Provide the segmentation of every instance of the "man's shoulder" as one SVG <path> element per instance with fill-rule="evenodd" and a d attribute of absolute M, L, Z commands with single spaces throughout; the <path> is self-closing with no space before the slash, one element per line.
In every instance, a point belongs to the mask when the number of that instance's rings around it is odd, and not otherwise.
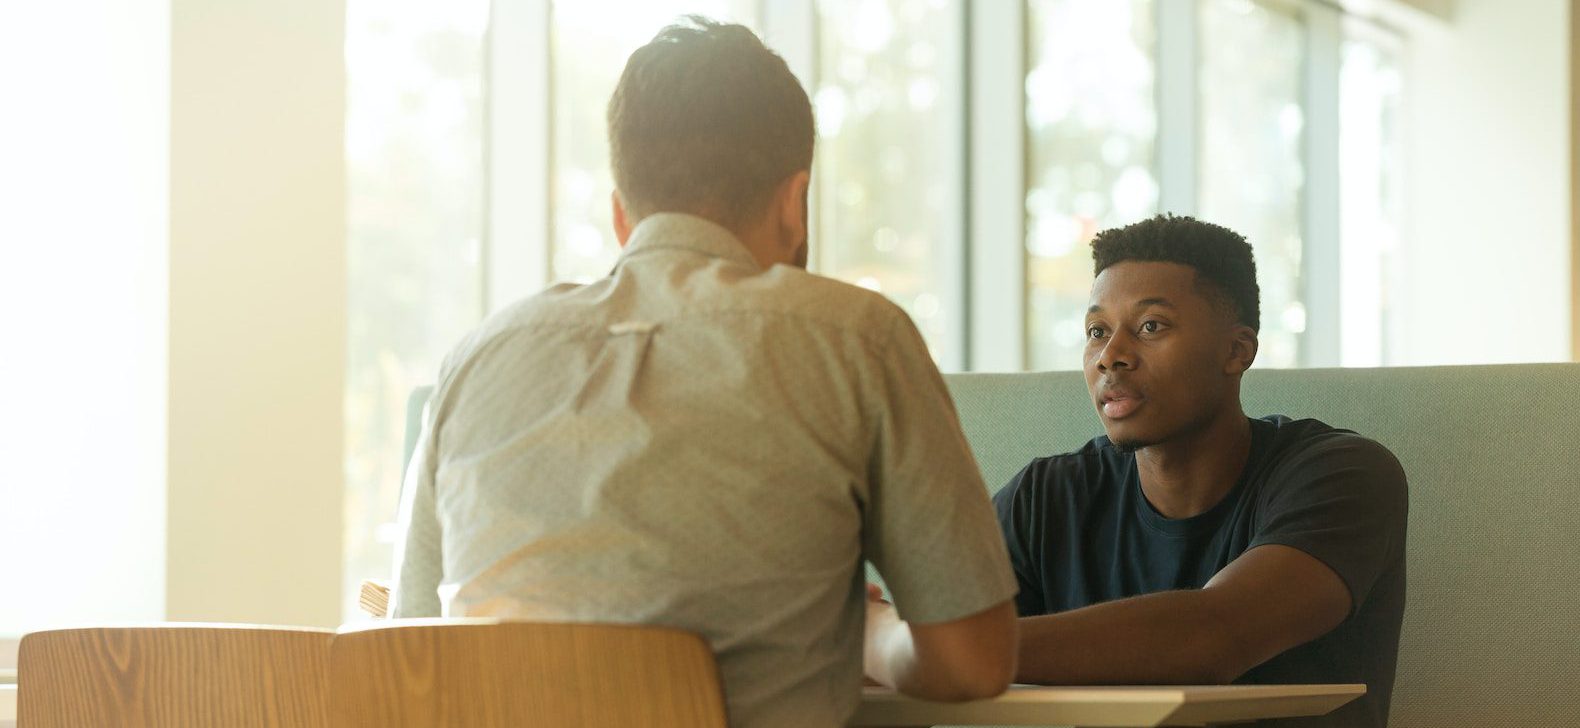
<path fill-rule="evenodd" d="M 562 310 L 574 304 L 578 299 L 599 297 L 599 289 L 608 288 L 609 278 L 589 283 L 575 283 L 563 282 L 551 285 L 536 293 L 517 299 L 486 316 L 475 331 L 482 339 L 545 320 L 554 320 Z"/>
<path fill-rule="evenodd" d="M 1406 475 L 1398 459 L 1385 445 L 1360 433 L 1310 418 L 1294 419 L 1280 414 L 1259 419 L 1273 430 L 1269 452 L 1264 468 L 1268 481 L 1276 488 L 1280 484 L 1296 485 L 1318 479 L 1330 480 L 1337 485 L 1350 485 L 1394 492 L 1401 499 L 1407 497 Z"/>
<path fill-rule="evenodd" d="M 780 265 L 761 275 L 752 287 L 758 295 L 759 305 L 768 310 L 808 319 L 834 328 L 878 336 L 887 335 L 894 326 L 910 320 L 908 314 L 898 305 L 880 293 L 863 287 L 794 267 Z"/>
<path fill-rule="evenodd" d="M 579 299 L 595 299 L 600 295 L 599 288 L 607 285 L 603 280 L 589 284 L 559 283 L 506 305 L 488 315 L 451 347 L 441 365 L 439 377 L 440 384 L 452 373 L 487 350 L 518 336 L 540 333 L 544 330 L 572 331 L 593 328 L 591 323 L 565 315 Z"/>
<path fill-rule="evenodd" d="M 1397 465 L 1397 459 L 1387 447 L 1375 440 L 1352 430 L 1334 426 L 1313 418 L 1296 419 L 1283 415 L 1271 415 L 1259 419 L 1273 430 L 1271 449 L 1279 463 L 1312 463 L 1326 460 L 1339 459 L 1350 464 Z"/>
<path fill-rule="evenodd" d="M 999 491 L 998 497 L 1028 499 L 1040 501 L 1052 500 L 1082 502 L 1118 486 L 1133 465 L 1135 455 L 1118 450 L 1106 436 L 1097 436 L 1076 450 L 1033 459 Z"/>
<path fill-rule="evenodd" d="M 584 285 L 560 284 L 520 301 L 494 314 L 478 329 L 483 336 L 504 331 L 552 326 L 568 321 L 602 320 L 637 313 L 667 320 L 711 321 L 720 317 L 748 316 L 760 319 L 802 322 L 826 333 L 848 334 L 875 341 L 887 339 L 897 326 L 911 324 L 907 312 L 879 292 L 783 264 L 748 273 L 714 260 L 711 274 L 697 277 L 700 282 L 677 283 L 698 272 L 695 261 L 685 260 L 667 268 L 650 265 Z"/>

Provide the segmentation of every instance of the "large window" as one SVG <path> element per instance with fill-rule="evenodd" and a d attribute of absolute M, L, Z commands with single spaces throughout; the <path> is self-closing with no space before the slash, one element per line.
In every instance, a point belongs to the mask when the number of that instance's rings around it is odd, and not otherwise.
<path fill-rule="evenodd" d="M 1386 363 L 1400 202 L 1398 38 L 1348 21 L 1332 4 L 1305 0 L 769 0 L 479 0 L 429 5 L 350 0 L 348 146 L 351 164 L 351 339 L 347 394 L 347 594 L 360 578 L 389 575 L 389 526 L 398 496 L 405 398 L 413 387 L 430 382 L 444 353 L 488 311 L 555 280 L 590 281 L 608 274 L 618 256 L 611 220 L 605 107 L 629 53 L 683 13 L 746 23 L 787 59 L 813 100 L 818 136 L 811 214 L 814 270 L 884 293 L 913 317 L 941 368 L 1067 369 L 1080 367 L 1081 323 L 1091 280 L 1090 240 L 1097 231 L 1167 211 L 1223 223 L 1250 238 L 1260 265 L 1263 313 L 1261 366 Z"/>
<path fill-rule="evenodd" d="M 1398 262 L 1402 206 L 1400 138 L 1398 134 L 1402 84 L 1396 39 L 1365 25 L 1355 24 L 1343 46 L 1340 76 L 1341 232 L 1340 239 L 1341 363 L 1345 366 L 1377 366 L 1396 359 L 1390 355 L 1388 328 L 1396 318 L 1391 313 Z"/>
<path fill-rule="evenodd" d="M 1344 21 L 1326 4 L 1271 0 L 1197 0 L 1191 3 L 1090 0 L 1031 0 L 1027 7 L 1026 365 L 1039 370 L 1079 367 L 1081 315 L 1091 278 L 1090 238 L 1103 227 L 1134 222 L 1158 211 L 1187 214 L 1234 229 L 1249 239 L 1257 258 L 1262 307 L 1259 367 L 1386 364 L 1387 316 L 1400 213 L 1397 38 L 1357 20 Z"/>
<path fill-rule="evenodd" d="M 483 231 L 483 54 L 488 4 L 483 0 L 460 0 L 444 3 L 388 3 L 377 0 L 350 0 L 347 11 L 347 124 L 349 248 L 349 340 L 346 378 L 346 527 L 345 614 L 355 616 L 356 587 L 361 579 L 389 575 L 393 537 L 389 527 L 399 495 L 406 398 L 415 387 L 432 383 L 442 357 L 483 316 L 481 242 Z"/>
<path fill-rule="evenodd" d="M 1028 166 L 1026 198 L 1027 320 L 1029 365 L 1034 369 L 1066 369 L 1079 367 L 1085 339 L 1083 325 L 1092 275 L 1091 238 L 1101 229 L 1142 219 L 1157 212 L 1159 188 L 1155 170 L 1155 143 L 1157 130 L 1155 30 L 1153 0 L 1034 0 L 1029 5 L 1027 42 L 1029 63 L 1025 81 Z"/>
<path fill-rule="evenodd" d="M 959 1 L 862 0 L 819 3 L 806 14 L 815 21 L 796 30 L 817 33 L 814 73 L 803 79 L 816 105 L 819 141 L 814 192 L 813 267 L 818 271 L 887 294 L 913 316 L 938 359 L 959 368 L 961 355 L 960 296 L 955 259 L 960 249 L 958 229 L 959 165 Z M 695 13 L 763 30 L 757 4 L 751 0 L 671 0 L 633 5 L 612 0 L 589 2 L 557 0 L 551 6 L 552 125 L 550 134 L 552 194 L 552 279 L 585 282 L 607 275 L 618 255 L 610 218 L 611 180 L 604 109 L 628 55 L 678 15 Z"/>
<path fill-rule="evenodd" d="M 755 9 L 752 0 L 646 0 L 636 3 L 619 0 L 554 0 L 551 9 L 552 126 L 550 130 L 553 246 L 551 278 L 564 281 L 588 282 L 607 275 L 618 257 L 618 246 L 612 228 L 611 195 L 613 188 L 607 141 L 606 108 L 629 54 L 683 14 L 695 14 L 756 27 Z"/>
<path fill-rule="evenodd" d="M 817 271 L 885 294 L 910 313 L 938 361 L 958 369 L 962 345 L 959 260 L 961 183 L 959 0 L 827 0 L 818 4 L 816 80 L 814 97 L 819 141 L 815 169 L 817 222 L 812 243 Z"/>
<path fill-rule="evenodd" d="M 1261 298 L 1260 366 L 1291 367 L 1301 363 L 1301 337 L 1307 327 L 1307 312 L 1302 297 L 1303 214 L 1302 209 L 1304 115 L 1302 89 L 1306 37 L 1298 16 L 1247 0 L 1202 0 L 1200 7 L 1200 71 L 1201 147 L 1199 151 L 1199 217 L 1230 228 L 1248 237 L 1256 257 Z"/>

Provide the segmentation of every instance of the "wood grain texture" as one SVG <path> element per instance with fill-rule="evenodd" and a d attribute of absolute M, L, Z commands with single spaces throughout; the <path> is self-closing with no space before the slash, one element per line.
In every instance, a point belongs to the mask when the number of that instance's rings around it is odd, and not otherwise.
<path fill-rule="evenodd" d="M 314 728 L 328 725 L 328 666 L 333 631 L 232 625 L 168 625 L 56 630 L 25 635 L 19 649 L 18 724 L 36 728 L 76 727 L 135 728 L 281 728 Z"/>
<path fill-rule="evenodd" d="M 332 646 L 331 714 L 336 728 L 389 728 L 411 726 L 546 728 L 724 728 L 727 722 L 715 658 L 700 636 L 679 630 L 645 626 L 403 619 L 341 631 Z"/>

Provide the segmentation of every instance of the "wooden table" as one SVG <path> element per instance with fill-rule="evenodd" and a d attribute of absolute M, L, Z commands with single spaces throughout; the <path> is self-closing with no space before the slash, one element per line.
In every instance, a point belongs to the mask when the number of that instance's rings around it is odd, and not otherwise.
<path fill-rule="evenodd" d="M 1364 685 L 1295 685 L 1289 686 L 1129 687 L 1049 687 L 1015 686 L 996 699 L 966 703 L 935 703 L 908 698 L 883 688 L 867 688 L 852 725 L 864 728 L 946 725 L 1050 726 L 1055 725 L 1142 727 L 1159 726 L 1194 726 L 1271 718 L 1325 714 L 1365 693 Z M 0 685 L 0 728 L 15 728 L 16 685 Z"/>
<path fill-rule="evenodd" d="M 1016 685 L 995 699 L 965 703 L 935 703 L 906 697 L 886 688 L 866 688 L 860 707 L 850 725 L 854 728 L 949 725 L 1125 727 L 1191 726 L 1252 721 L 1269 718 L 1323 715 L 1366 693 L 1365 685 L 1311 685 L 1048 687 Z"/>

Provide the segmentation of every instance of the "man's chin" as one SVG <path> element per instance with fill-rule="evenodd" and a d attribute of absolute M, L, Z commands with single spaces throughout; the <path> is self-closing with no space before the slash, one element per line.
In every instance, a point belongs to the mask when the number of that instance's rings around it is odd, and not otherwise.
<path fill-rule="evenodd" d="M 1157 443 L 1153 440 L 1132 432 L 1123 431 L 1129 428 L 1110 428 L 1106 434 L 1114 447 L 1122 453 L 1129 454 Z"/>
<path fill-rule="evenodd" d="M 1110 442 L 1112 442 L 1116 450 L 1123 454 L 1132 454 L 1154 443 L 1138 440 L 1115 440 Z"/>

